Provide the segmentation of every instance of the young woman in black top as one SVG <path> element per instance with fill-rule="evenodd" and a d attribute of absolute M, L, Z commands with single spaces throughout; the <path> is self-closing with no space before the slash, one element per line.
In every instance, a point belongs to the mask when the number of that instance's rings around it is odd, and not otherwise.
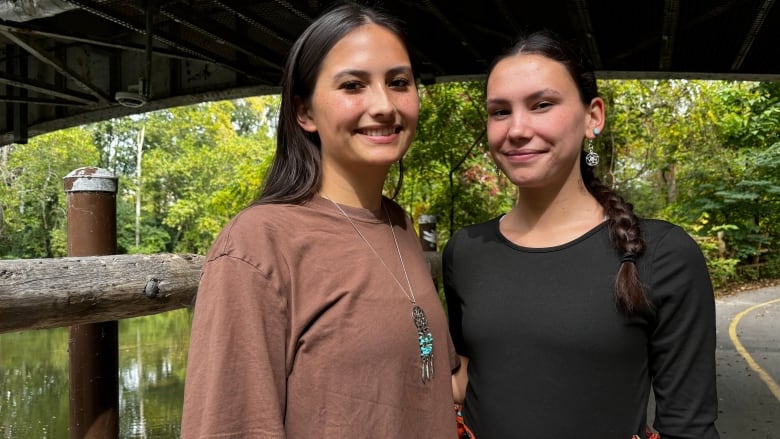
<path fill-rule="evenodd" d="M 599 159 L 588 144 L 605 129 L 605 104 L 598 94 L 594 71 L 583 52 L 550 32 L 539 32 L 526 37 L 492 65 L 486 84 L 488 142 L 493 159 L 518 190 L 517 204 L 506 214 L 485 223 L 468 227 L 453 235 L 444 251 L 444 281 L 453 340 L 462 362 L 453 380 L 456 401 L 464 400 L 464 419 L 478 439 L 585 437 L 603 439 L 646 438 L 648 396 L 653 389 L 656 403 L 653 427 L 666 439 L 717 439 L 716 418 L 714 296 L 703 255 L 692 238 L 679 227 L 664 221 L 638 219 L 629 203 L 595 177 L 592 169 Z"/>

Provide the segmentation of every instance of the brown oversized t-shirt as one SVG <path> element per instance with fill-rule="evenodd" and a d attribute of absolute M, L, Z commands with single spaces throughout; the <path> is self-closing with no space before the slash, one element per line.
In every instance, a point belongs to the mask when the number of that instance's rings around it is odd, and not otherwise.
<path fill-rule="evenodd" d="M 316 196 L 304 205 L 263 205 L 246 208 L 225 227 L 207 255 L 195 305 L 186 380 L 182 432 L 182 439 L 213 438 L 315 439 L 322 438 L 453 439 L 456 435 L 452 406 L 451 371 L 457 365 L 444 314 L 410 219 L 399 206 L 385 198 L 417 303 L 425 310 L 434 339 L 435 379 L 422 383 L 420 351 L 410 301 L 371 249 L 330 201 Z M 408 288 L 384 210 L 374 212 L 342 206 L 404 288 Z"/>

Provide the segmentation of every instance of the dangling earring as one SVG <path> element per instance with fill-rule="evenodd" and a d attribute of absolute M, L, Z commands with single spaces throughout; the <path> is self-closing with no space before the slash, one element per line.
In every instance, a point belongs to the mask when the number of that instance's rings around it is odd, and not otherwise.
<path fill-rule="evenodd" d="M 594 167 L 598 165 L 600 160 L 599 155 L 594 151 L 593 144 L 593 139 L 588 139 L 588 152 L 585 158 L 586 164 L 591 167 Z M 598 136 L 600 134 L 600 130 L 597 128 L 593 129 L 594 136 Z"/>

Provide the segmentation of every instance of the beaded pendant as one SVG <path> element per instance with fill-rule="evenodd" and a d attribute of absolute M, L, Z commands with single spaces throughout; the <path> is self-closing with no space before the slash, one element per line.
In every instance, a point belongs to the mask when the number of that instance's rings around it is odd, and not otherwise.
<path fill-rule="evenodd" d="M 415 304 L 412 309 L 412 315 L 414 323 L 417 329 L 421 360 L 422 364 L 421 377 L 423 384 L 433 379 L 435 372 L 434 367 L 433 344 L 433 336 L 429 329 L 427 318 L 423 310 L 420 306 Z"/>

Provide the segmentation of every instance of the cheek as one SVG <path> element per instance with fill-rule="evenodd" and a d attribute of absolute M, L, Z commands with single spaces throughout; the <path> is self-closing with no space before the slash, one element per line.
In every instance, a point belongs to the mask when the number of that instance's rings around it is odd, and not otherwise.
<path fill-rule="evenodd" d="M 419 117 L 420 101 L 416 94 L 408 94 L 410 95 L 398 97 L 394 103 L 396 108 L 404 117 L 409 125 L 416 125 Z"/>
<path fill-rule="evenodd" d="M 363 106 L 359 99 L 343 99 L 338 98 L 334 99 L 330 99 L 325 102 L 324 108 L 328 111 L 333 112 L 333 114 L 344 118 L 348 118 L 352 115 L 361 111 Z"/>
<path fill-rule="evenodd" d="M 491 150 L 491 151 L 499 148 L 505 141 L 507 132 L 505 124 L 498 122 L 489 120 L 486 127 L 487 137 L 488 144 Z"/>
<path fill-rule="evenodd" d="M 359 112 L 362 107 L 359 99 L 346 99 L 340 96 L 335 96 L 324 93 L 319 95 L 315 95 L 312 100 L 312 105 L 315 115 L 319 115 L 320 119 L 325 118 L 334 122 L 350 119 L 354 114 Z"/>

